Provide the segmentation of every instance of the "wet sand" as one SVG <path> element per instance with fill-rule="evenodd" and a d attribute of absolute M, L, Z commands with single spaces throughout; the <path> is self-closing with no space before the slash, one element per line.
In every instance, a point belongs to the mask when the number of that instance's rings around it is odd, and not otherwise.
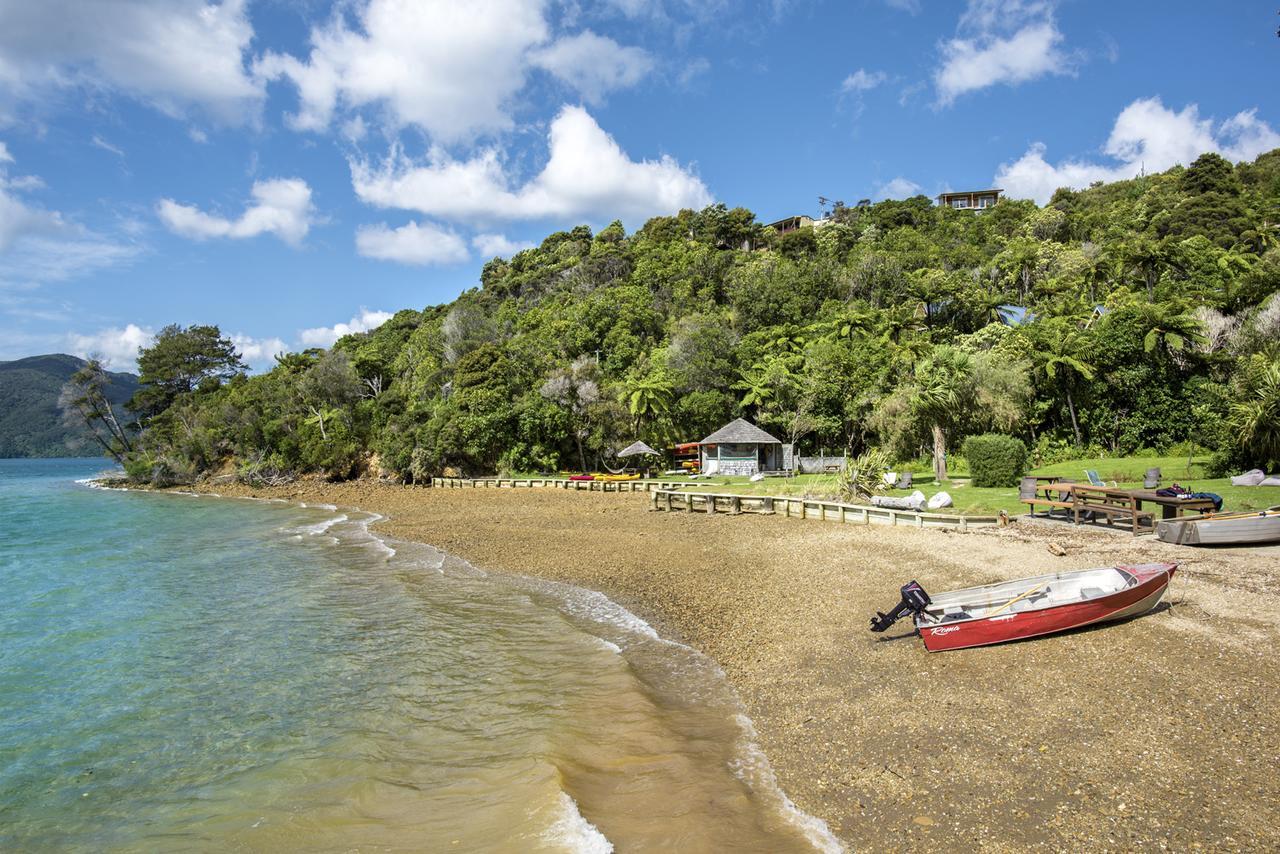
<path fill-rule="evenodd" d="M 767 518 L 652 513 L 642 494 L 569 493 L 544 489 L 433 490 L 360 482 L 341 484 L 313 482 L 266 490 L 215 484 L 208 491 L 360 507 L 388 516 L 377 529 L 391 536 L 433 544 L 485 568 L 550 578 L 602 591 L 665 633 L 716 658 L 737 690 L 784 789 L 799 807 L 827 821 L 834 833 L 860 851 L 976 844 L 999 850 L 1140 848 L 1276 850 L 1280 844 L 1280 672 L 1275 651 L 1280 634 L 1280 547 L 1218 551 L 1166 545 L 1144 537 L 1021 520 L 1009 528 L 964 533 Z M 897 603 L 897 588 L 913 578 L 938 591 L 1057 570 L 1164 560 L 1183 563 L 1163 606 L 1143 618 L 1039 640 L 931 655 L 903 622 L 883 636 L 867 632 L 868 617 Z"/>

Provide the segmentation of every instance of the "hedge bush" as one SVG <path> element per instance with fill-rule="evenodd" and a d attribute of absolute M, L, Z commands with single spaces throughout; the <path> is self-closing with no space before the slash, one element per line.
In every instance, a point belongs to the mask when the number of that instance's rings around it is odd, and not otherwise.
<path fill-rule="evenodd" d="M 973 485 L 979 487 L 1016 487 L 1027 466 L 1028 452 L 1026 446 L 1020 439 L 998 434 L 987 434 L 967 438 L 961 450 L 968 461 Z"/>

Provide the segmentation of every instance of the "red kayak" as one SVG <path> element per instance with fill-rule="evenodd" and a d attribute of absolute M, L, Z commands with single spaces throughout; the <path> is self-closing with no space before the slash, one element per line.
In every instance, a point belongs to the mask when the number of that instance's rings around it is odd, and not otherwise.
<path fill-rule="evenodd" d="M 1146 612 L 1161 600 L 1178 565 L 1167 562 L 1063 572 L 944 593 L 931 598 L 915 580 L 902 588 L 902 601 L 888 614 L 879 613 L 872 620 L 871 631 L 882 632 L 899 619 L 910 614 L 928 650 L 934 652 L 994 644 L 1060 632 L 1100 622 L 1119 620 Z"/>

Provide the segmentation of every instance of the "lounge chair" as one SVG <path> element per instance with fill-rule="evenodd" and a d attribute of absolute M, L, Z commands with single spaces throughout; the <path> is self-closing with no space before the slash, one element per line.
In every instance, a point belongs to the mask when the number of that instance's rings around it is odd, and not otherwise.
<path fill-rule="evenodd" d="M 1144 477 L 1143 484 L 1143 489 L 1156 489 L 1159 485 L 1161 474 L 1161 468 L 1154 467 L 1147 470 Z"/>
<path fill-rule="evenodd" d="M 1099 476 L 1096 470 L 1085 470 L 1085 474 L 1090 484 L 1096 487 L 1117 487 L 1117 481 L 1105 482 Z"/>

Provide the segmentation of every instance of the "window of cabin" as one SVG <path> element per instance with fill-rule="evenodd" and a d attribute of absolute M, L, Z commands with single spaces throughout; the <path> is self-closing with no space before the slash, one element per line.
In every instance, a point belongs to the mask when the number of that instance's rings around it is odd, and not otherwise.
<path fill-rule="evenodd" d="M 953 199 L 951 203 L 952 207 L 956 209 L 964 209 L 969 207 L 968 199 L 962 199 Z"/>

